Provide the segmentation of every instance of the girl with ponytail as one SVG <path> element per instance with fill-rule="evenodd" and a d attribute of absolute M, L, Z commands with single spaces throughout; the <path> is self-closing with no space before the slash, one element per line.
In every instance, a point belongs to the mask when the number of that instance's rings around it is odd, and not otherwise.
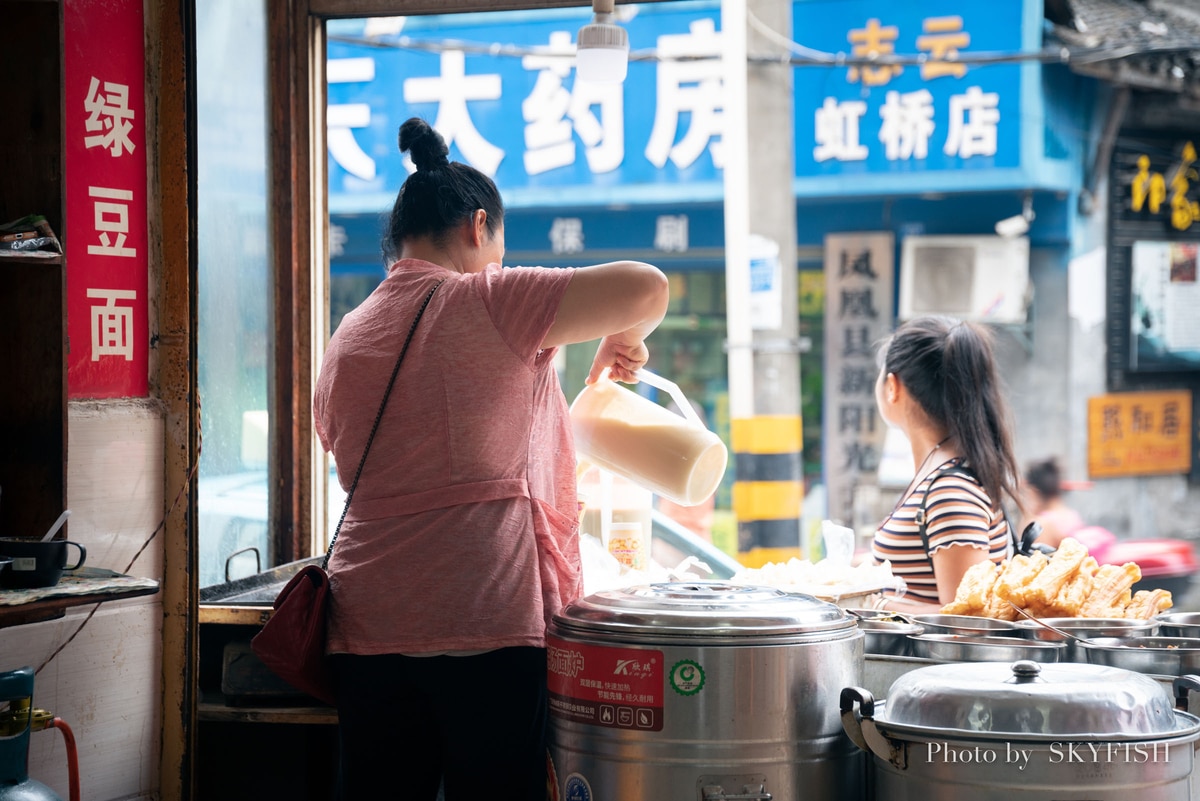
<path fill-rule="evenodd" d="M 875 562 L 890 561 L 894 573 L 907 583 L 906 599 L 884 601 L 888 609 L 931 612 L 952 601 L 965 571 L 985 559 L 998 563 L 1007 556 L 1012 534 L 1001 504 L 1005 495 L 1017 503 L 1017 468 L 1013 450 L 1010 415 L 996 368 L 990 332 L 984 326 L 943 317 L 924 317 L 904 323 L 880 348 L 876 400 L 884 421 L 904 432 L 912 446 L 914 477 L 875 536 L 872 549 Z"/>

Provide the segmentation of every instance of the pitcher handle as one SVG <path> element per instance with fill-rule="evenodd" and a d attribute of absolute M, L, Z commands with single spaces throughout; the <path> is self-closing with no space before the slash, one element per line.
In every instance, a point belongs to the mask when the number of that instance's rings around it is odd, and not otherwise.
<path fill-rule="evenodd" d="M 675 383 L 649 371 L 642 367 L 634 374 L 638 379 L 658 389 L 668 392 L 675 401 L 686 420 L 702 428 L 706 428 L 703 423 L 686 397 Z"/>

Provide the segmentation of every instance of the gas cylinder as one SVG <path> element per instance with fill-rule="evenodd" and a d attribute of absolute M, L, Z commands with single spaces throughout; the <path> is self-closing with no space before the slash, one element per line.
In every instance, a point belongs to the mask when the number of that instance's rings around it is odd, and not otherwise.
<path fill-rule="evenodd" d="M 28 757 L 32 718 L 32 700 L 34 684 L 34 672 L 29 666 L 14 671 L 0 673 L 0 801 L 63 801 L 50 788 L 28 776 Z"/>

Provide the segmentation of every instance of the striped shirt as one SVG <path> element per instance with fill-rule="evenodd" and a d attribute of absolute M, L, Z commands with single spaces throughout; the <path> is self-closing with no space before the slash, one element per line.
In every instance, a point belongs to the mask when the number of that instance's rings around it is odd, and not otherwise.
<path fill-rule="evenodd" d="M 875 532 L 872 553 L 876 565 L 890 560 L 893 573 L 907 583 L 906 598 L 933 603 L 940 603 L 931 554 L 946 547 L 961 545 L 987 550 L 991 561 L 999 563 L 1007 557 L 1011 536 L 1006 518 L 974 476 L 939 472 L 946 468 L 962 464 L 962 457 L 955 457 L 941 465 L 921 481 Z M 925 549 L 915 517 L 926 497 L 926 531 L 929 541 L 929 554 Z"/>

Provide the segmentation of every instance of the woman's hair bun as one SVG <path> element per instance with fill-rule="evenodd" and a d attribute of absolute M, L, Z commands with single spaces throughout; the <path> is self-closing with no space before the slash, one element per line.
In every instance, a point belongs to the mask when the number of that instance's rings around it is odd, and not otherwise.
<path fill-rule="evenodd" d="M 415 117 L 407 120 L 400 126 L 398 139 L 400 152 L 410 152 L 413 162 L 418 170 L 434 169 L 448 164 L 449 149 L 441 135 L 423 119 Z"/>

